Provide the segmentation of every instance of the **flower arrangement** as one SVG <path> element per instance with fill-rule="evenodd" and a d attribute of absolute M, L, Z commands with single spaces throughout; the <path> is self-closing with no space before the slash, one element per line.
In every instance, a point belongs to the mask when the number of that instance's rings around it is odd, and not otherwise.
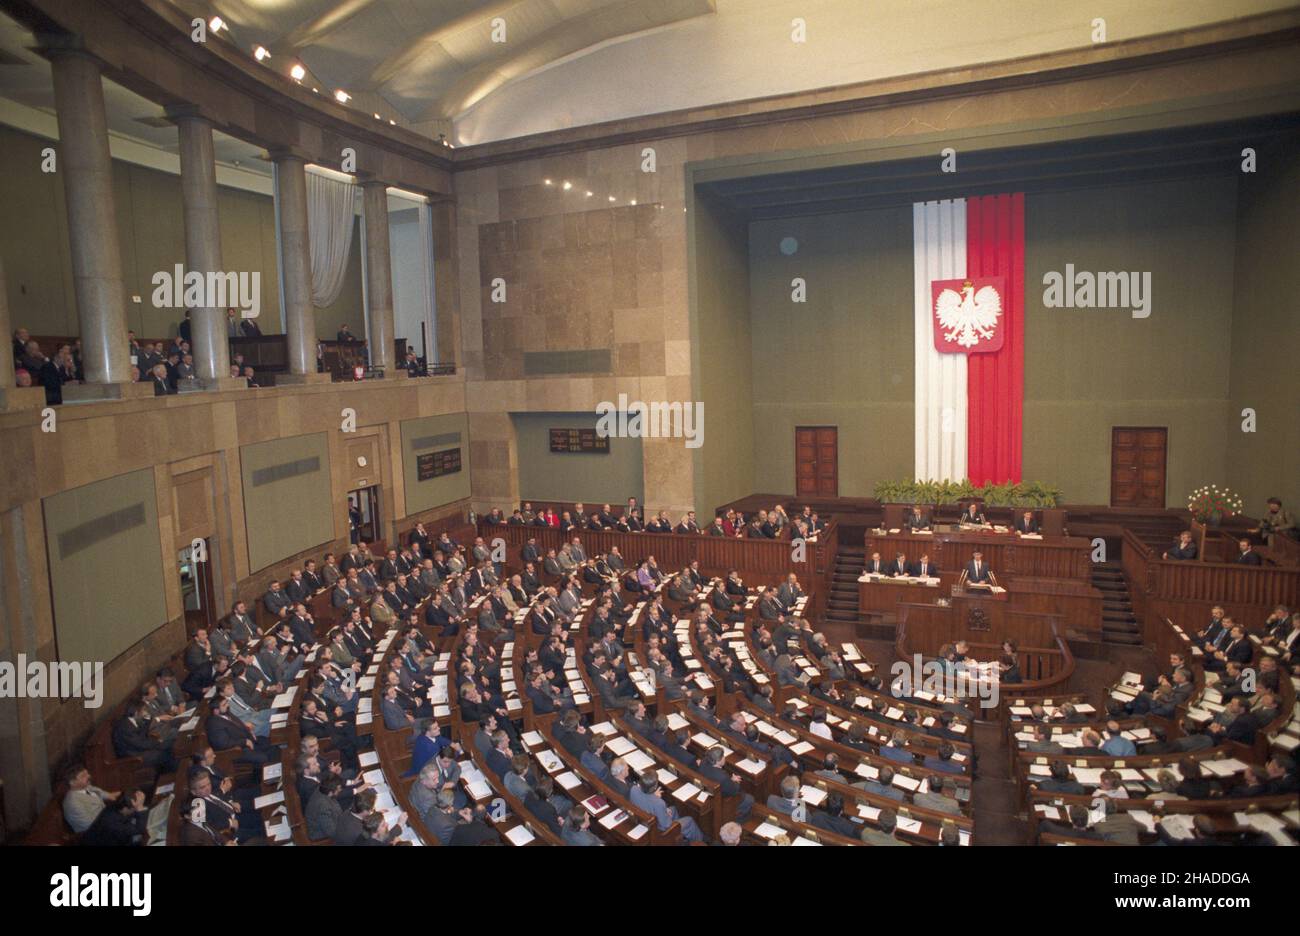
<path fill-rule="evenodd" d="M 1188 510 L 1197 522 L 1217 525 L 1223 518 L 1232 516 L 1242 511 L 1244 505 L 1242 499 L 1228 488 L 1220 488 L 1216 485 L 1207 485 L 1194 490 L 1188 497 Z"/>

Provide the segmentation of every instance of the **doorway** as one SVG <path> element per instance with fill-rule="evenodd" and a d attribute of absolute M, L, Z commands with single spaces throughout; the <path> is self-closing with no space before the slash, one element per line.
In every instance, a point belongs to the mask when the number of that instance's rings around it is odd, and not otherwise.
<path fill-rule="evenodd" d="M 348 492 L 348 507 L 350 531 L 350 541 L 354 543 L 365 542 L 369 543 L 379 539 L 380 521 L 379 509 L 380 505 L 380 492 L 378 484 Z"/>
<path fill-rule="evenodd" d="M 213 584 L 210 544 L 208 539 L 198 539 L 178 552 L 178 563 L 182 601 L 187 629 L 190 633 L 200 627 L 210 630 L 216 626 L 217 617 Z"/>
<path fill-rule="evenodd" d="M 796 496 L 838 497 L 838 453 L 837 426 L 807 426 L 795 428 L 796 480 Z"/>
<path fill-rule="evenodd" d="M 1165 507 L 1167 447 L 1167 427 L 1112 427 L 1111 491 L 1110 506 L 1115 507 Z"/>

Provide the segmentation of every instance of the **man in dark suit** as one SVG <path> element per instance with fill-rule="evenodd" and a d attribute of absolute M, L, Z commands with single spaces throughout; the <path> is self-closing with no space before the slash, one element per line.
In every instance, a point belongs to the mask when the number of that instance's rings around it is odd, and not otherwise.
<path fill-rule="evenodd" d="M 1204 670 L 1221 672 L 1225 669 L 1228 662 L 1234 661 L 1244 666 L 1250 663 L 1254 655 L 1254 646 L 1246 636 L 1242 626 L 1232 623 L 1227 641 L 1221 645 L 1222 648 L 1207 656 L 1203 663 Z M 1227 623 L 1231 623 L 1231 619 L 1227 619 Z"/>
<path fill-rule="evenodd" d="M 909 574 L 915 577 L 937 577 L 939 574 L 939 569 L 937 565 L 931 561 L 927 552 L 921 556 L 919 560 L 911 564 L 909 568 Z"/>
<path fill-rule="evenodd" d="M 978 503 L 972 501 L 967 507 L 960 520 L 960 524 L 971 525 L 985 525 L 987 521 Z"/>
<path fill-rule="evenodd" d="M 906 576 L 910 574 L 909 566 L 904 552 L 898 552 L 894 560 L 888 568 L 888 572 L 891 576 L 898 577 Z"/>
<path fill-rule="evenodd" d="M 265 738 L 257 739 L 247 725 L 229 713 L 229 699 L 218 696 L 205 727 L 210 745 L 217 751 L 236 749 L 240 752 L 237 762 L 261 765 L 278 758 L 278 749 Z"/>
<path fill-rule="evenodd" d="M 873 552 L 870 557 L 866 560 L 864 571 L 868 574 L 888 574 L 888 566 L 882 558 L 879 552 Z"/>
<path fill-rule="evenodd" d="M 1259 728 L 1259 722 L 1242 698 L 1234 696 L 1227 704 L 1224 714 L 1232 718 L 1226 726 L 1216 721 L 1208 726 L 1207 731 L 1217 742 L 1234 741 L 1248 746 L 1253 745 Z"/>
<path fill-rule="evenodd" d="M 112 739 L 114 750 L 118 757 L 139 757 L 145 765 L 156 768 L 162 772 L 170 772 L 176 770 L 176 761 L 171 752 L 170 746 L 150 734 L 146 708 L 144 701 L 136 699 L 129 703 L 124 716 L 115 723 L 112 730 Z"/>
<path fill-rule="evenodd" d="M 1024 511 L 1022 515 L 1016 520 L 1015 527 L 1016 532 L 1024 534 L 1035 534 L 1039 532 L 1039 525 L 1032 511 Z"/>
<path fill-rule="evenodd" d="M 1262 559 L 1260 555 L 1254 551 L 1250 541 L 1244 538 L 1239 541 L 1239 553 L 1235 560 L 1237 564 L 1256 566 L 1262 565 Z"/>
<path fill-rule="evenodd" d="M 967 581 L 971 583 L 991 583 L 990 572 L 987 564 L 984 560 L 982 552 L 977 550 L 972 554 L 972 560 L 966 565 L 966 573 Z"/>
<path fill-rule="evenodd" d="M 838 793 L 830 793 L 820 809 L 810 811 L 808 821 L 814 827 L 856 839 L 859 833 L 856 825 L 843 815 L 844 804 L 843 797 Z"/>
<path fill-rule="evenodd" d="M 911 512 L 904 521 L 904 528 L 911 530 L 927 530 L 931 528 L 931 524 L 929 518 L 923 515 L 920 506 L 913 506 Z"/>
<path fill-rule="evenodd" d="M 1039 835 L 1046 833 L 1083 839 L 1098 840 L 1102 838 L 1101 834 L 1089 828 L 1088 823 L 1089 814 L 1087 808 L 1077 803 L 1069 807 L 1067 811 L 1069 819 L 1068 825 L 1050 820 L 1044 820 L 1039 822 Z"/>
<path fill-rule="evenodd" d="M 264 607 L 268 613 L 274 617 L 283 618 L 288 614 L 292 601 L 282 588 L 280 582 L 277 580 L 270 583 L 270 587 L 263 600 Z"/>
<path fill-rule="evenodd" d="M 1179 534 L 1179 540 L 1176 546 L 1163 553 L 1163 558 L 1167 560 L 1193 560 L 1197 558 L 1198 552 L 1190 531 L 1184 531 Z"/>
<path fill-rule="evenodd" d="M 732 798 L 739 797 L 733 818 L 742 823 L 751 813 L 754 801 L 751 795 L 743 791 L 738 774 L 729 773 L 723 765 L 725 750 L 720 744 L 707 750 L 704 761 L 696 768 L 700 774 L 718 783 L 720 792 L 723 797 Z"/>
<path fill-rule="evenodd" d="M 511 766 L 512 753 L 508 734 L 504 730 L 499 730 L 492 736 L 493 748 L 488 754 L 486 760 L 487 765 L 498 777 L 503 779 L 510 772 Z"/>

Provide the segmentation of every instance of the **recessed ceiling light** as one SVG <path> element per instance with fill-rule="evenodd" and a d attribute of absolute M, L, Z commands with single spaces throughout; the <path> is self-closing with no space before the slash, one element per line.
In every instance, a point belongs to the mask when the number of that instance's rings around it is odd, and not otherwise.
<path fill-rule="evenodd" d="M 335 99 L 341 103 L 346 103 L 351 99 L 351 95 L 342 89 L 337 89 L 334 94 Z"/>
<path fill-rule="evenodd" d="M 290 74 L 293 79 L 300 82 L 305 76 L 306 72 L 304 66 L 299 63 L 295 63 L 290 70 Z"/>
<path fill-rule="evenodd" d="M 589 190 L 585 192 L 585 196 L 589 198 L 593 196 L 593 192 Z"/>
<path fill-rule="evenodd" d="M 638 204 L 636 199 L 632 199 L 631 201 L 630 199 L 630 205 L 634 206 Z"/>
<path fill-rule="evenodd" d="M 543 181 L 545 185 L 549 186 L 553 184 L 552 180 L 548 178 L 547 178 L 543 180 Z"/>
<path fill-rule="evenodd" d="M 382 120 L 381 115 L 377 113 L 373 113 L 375 114 L 373 115 L 376 120 Z"/>
<path fill-rule="evenodd" d="M 219 16 L 213 16 L 209 22 L 209 27 L 213 33 L 217 33 L 226 26 L 224 22 Z"/>
<path fill-rule="evenodd" d="M 389 123 L 395 127 L 396 123 L 395 119 L 389 119 Z"/>
<path fill-rule="evenodd" d="M 271 54 L 264 47 L 259 45 L 255 48 L 254 53 L 255 59 L 260 62 L 271 57 Z"/>
<path fill-rule="evenodd" d="M 616 202 L 616 198 L 615 197 L 611 195 L 612 196 L 608 196 L 608 201 L 612 203 L 612 202 Z"/>
<path fill-rule="evenodd" d="M 567 191 L 572 188 L 572 183 L 566 180 L 562 183 L 562 188 Z"/>

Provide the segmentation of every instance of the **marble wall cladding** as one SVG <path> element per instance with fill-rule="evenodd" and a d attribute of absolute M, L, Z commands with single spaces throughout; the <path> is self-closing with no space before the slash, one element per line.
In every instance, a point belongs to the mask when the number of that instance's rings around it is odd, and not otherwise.
<path fill-rule="evenodd" d="M 515 457 L 508 424 L 498 426 L 493 439 L 480 440 L 478 414 L 536 411 L 586 411 L 625 392 L 630 399 L 690 401 L 689 313 L 686 283 L 685 140 L 667 140 L 530 160 L 465 172 L 455 175 L 464 360 L 472 436 L 484 451 L 473 467 L 475 504 L 507 507 L 517 494 L 518 478 L 508 460 Z M 664 455 L 646 461 L 646 493 L 657 504 L 676 510 L 691 509 L 692 464 L 687 455 Z M 609 373 L 546 377 L 525 376 L 524 352 L 610 348 L 612 367 Z M 643 171 L 646 147 L 654 148 L 654 172 Z"/>

